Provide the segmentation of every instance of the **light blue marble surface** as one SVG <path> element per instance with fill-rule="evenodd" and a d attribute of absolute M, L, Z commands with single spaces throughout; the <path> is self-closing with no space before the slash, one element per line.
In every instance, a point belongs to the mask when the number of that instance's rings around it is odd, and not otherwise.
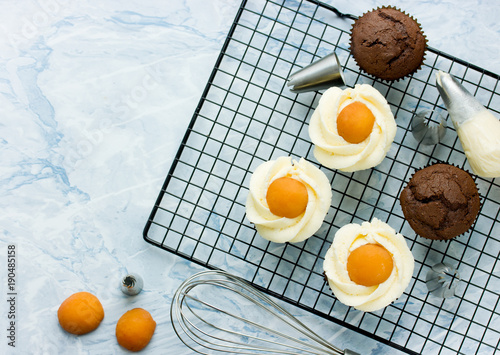
<path fill-rule="evenodd" d="M 0 231 L 1 299 L 7 299 L 7 245 L 15 244 L 17 253 L 16 280 L 16 348 L 7 346 L 8 308 L 4 300 L 0 317 L 0 354 L 127 354 L 116 342 L 114 331 L 117 319 L 129 308 L 141 307 L 150 311 L 158 324 L 155 334 L 145 354 L 191 354 L 176 337 L 170 324 L 169 309 L 172 296 L 180 282 L 202 268 L 142 241 L 142 230 L 239 6 L 239 2 L 231 0 L 137 1 L 112 1 L 23 0 L 12 2 L 2 1 L 0 15 L 0 155 Z M 496 73 L 500 73 L 500 3 L 496 0 L 461 2 L 442 0 L 425 1 L 407 0 L 395 4 L 419 19 L 430 45 Z M 106 315 L 100 327 L 88 335 L 76 337 L 63 332 L 57 322 L 56 312 L 61 302 L 71 293 L 88 290 L 98 296 L 104 306 Z M 337 346 L 374 354 L 388 353 L 383 345 L 306 314 Z M 144 278 L 144 291 L 133 298 L 121 294 L 118 283 L 127 272 L 136 272 Z M 360 0 L 355 2 L 334 2 L 339 10 L 358 15 L 384 2 Z"/>

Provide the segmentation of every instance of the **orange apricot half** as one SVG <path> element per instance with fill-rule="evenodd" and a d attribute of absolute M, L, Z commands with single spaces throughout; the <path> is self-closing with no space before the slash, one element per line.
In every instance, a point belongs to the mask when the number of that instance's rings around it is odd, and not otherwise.
<path fill-rule="evenodd" d="M 337 130 L 340 136 L 344 138 L 348 143 L 357 144 L 362 142 L 369 136 L 372 131 L 375 120 L 375 117 L 370 109 L 364 104 L 358 101 L 355 101 L 343 108 L 337 117 Z"/>
<path fill-rule="evenodd" d="M 350 253 L 347 260 L 347 269 L 350 279 L 358 285 L 369 286 L 379 285 L 388 279 L 392 272 L 393 268 L 393 259 L 391 254 L 382 246 L 378 244 L 366 244 L 357 248 Z"/>
<path fill-rule="evenodd" d="M 115 332 L 118 343 L 127 350 L 136 352 L 141 350 L 147 346 L 151 339 L 156 328 L 156 323 L 149 312 L 141 308 L 135 308 L 128 311 L 121 316 L 117 323 Z"/>
<path fill-rule="evenodd" d="M 267 191 L 266 198 L 271 213 L 280 217 L 293 218 L 300 216 L 306 209 L 308 202 L 308 193 L 304 184 L 299 180 L 289 177 L 283 177 L 275 180 L 270 184 Z"/>
<path fill-rule="evenodd" d="M 60 306 L 57 313 L 59 322 L 62 328 L 71 334 L 80 335 L 88 333 L 96 329 L 104 318 L 104 311 L 102 305 L 97 297 L 90 293 L 86 292 L 78 292 L 68 297 Z"/>

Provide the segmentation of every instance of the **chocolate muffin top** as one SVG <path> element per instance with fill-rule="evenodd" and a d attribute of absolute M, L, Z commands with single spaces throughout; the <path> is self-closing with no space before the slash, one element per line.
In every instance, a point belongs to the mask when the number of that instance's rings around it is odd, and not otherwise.
<path fill-rule="evenodd" d="M 354 22 L 351 33 L 351 53 L 361 69 L 367 73 L 384 80 L 391 81 L 398 80 L 418 70 L 423 62 L 426 46 L 426 39 L 417 21 L 403 12 L 393 7 L 383 7 L 366 13 Z"/>
<path fill-rule="evenodd" d="M 400 200 L 403 213 L 410 225 L 417 234 L 423 237 L 434 240 L 449 240 L 468 231 L 475 220 L 480 208 L 480 200 L 477 187 L 471 175 L 467 172 L 455 166 L 443 163 L 437 163 L 416 172 L 401 193 Z"/>

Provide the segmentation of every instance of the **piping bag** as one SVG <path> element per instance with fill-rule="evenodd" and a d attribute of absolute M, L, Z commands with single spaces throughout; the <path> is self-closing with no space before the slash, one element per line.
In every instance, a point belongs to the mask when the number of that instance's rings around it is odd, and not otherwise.
<path fill-rule="evenodd" d="M 436 75 L 436 84 L 439 92 L 442 98 L 459 137 L 466 156 L 474 174 L 487 178 L 491 178 L 500 177 L 500 121 L 471 94 L 462 86 L 458 80 L 451 75 L 440 70 Z"/>

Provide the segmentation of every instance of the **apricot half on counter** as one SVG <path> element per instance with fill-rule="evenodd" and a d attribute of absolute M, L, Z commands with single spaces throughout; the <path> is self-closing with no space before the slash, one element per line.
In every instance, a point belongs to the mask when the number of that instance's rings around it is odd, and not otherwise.
<path fill-rule="evenodd" d="M 119 344 L 126 349 L 130 351 L 141 351 L 150 341 L 156 328 L 156 324 L 149 312 L 141 308 L 135 308 L 124 313 L 118 321 L 116 327 L 116 337 Z"/>
<path fill-rule="evenodd" d="M 104 311 L 102 305 L 97 297 L 90 293 L 86 292 L 78 292 L 70 296 L 64 301 L 63 301 L 58 310 L 58 319 L 61 326 L 64 330 L 72 334 L 79 335 L 88 333 L 96 329 L 104 318 Z"/>

